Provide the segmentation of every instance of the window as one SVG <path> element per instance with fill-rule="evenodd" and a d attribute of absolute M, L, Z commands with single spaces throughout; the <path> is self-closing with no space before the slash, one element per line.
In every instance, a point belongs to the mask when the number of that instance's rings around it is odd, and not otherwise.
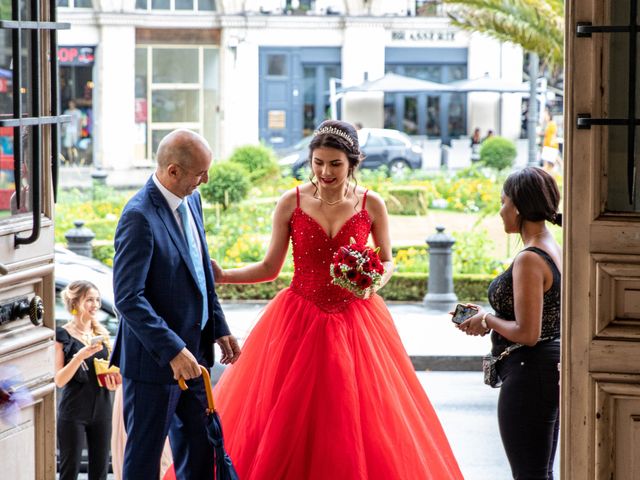
<path fill-rule="evenodd" d="M 77 8 L 93 8 L 92 1 L 90 0 L 57 0 L 56 3 L 58 7 Z"/>
<path fill-rule="evenodd" d="M 152 10 L 187 11 L 216 11 L 216 4 L 215 0 L 135 0 L 135 8 L 139 10 Z M 92 1 L 90 0 L 74 0 L 77 1 Z M 57 0 L 60 1 L 74 1 L 72 0 Z"/>
<path fill-rule="evenodd" d="M 137 46 L 135 58 L 135 117 L 137 133 L 136 138 L 135 157 L 138 162 L 143 163 L 153 160 L 159 141 L 168 133 L 177 128 L 185 128 L 201 133 L 214 147 L 218 128 L 217 108 L 219 103 L 219 51 L 216 47 L 186 46 L 154 46 Z"/>
<path fill-rule="evenodd" d="M 278 76 L 282 77 L 287 75 L 287 71 L 286 56 L 283 54 L 270 54 L 267 58 L 267 76 Z"/>
<path fill-rule="evenodd" d="M 58 158 L 59 146 L 57 140 L 61 119 L 58 115 L 57 102 L 58 83 L 54 75 L 56 59 L 48 56 L 51 47 L 57 48 L 55 31 L 68 25 L 48 21 L 50 10 L 37 8 L 37 0 L 25 2 L 0 2 L 0 19 L 9 21 L 0 25 L 0 223 L 11 222 L 11 217 L 22 214 L 30 214 L 33 220 L 30 234 L 15 235 L 15 246 L 34 243 L 40 235 L 41 213 L 49 214 L 51 210 L 46 193 L 46 183 L 42 181 L 44 167 L 51 168 L 55 183 L 57 179 L 56 161 L 52 166 L 49 157 Z M 14 49 L 16 40 L 20 49 Z M 50 92 L 47 96 L 42 92 Z"/>

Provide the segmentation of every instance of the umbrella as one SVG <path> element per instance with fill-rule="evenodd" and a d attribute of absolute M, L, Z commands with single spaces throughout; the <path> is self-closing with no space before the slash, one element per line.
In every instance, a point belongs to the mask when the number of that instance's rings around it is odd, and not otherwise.
<path fill-rule="evenodd" d="M 449 86 L 455 87 L 459 92 L 483 92 L 506 93 L 529 93 L 529 88 L 528 83 L 517 82 L 501 79 L 494 79 L 485 74 L 484 76 L 473 79 L 467 79 L 455 81 L 450 83 Z"/>
<path fill-rule="evenodd" d="M 340 92 L 346 92 L 361 91 L 368 92 L 377 91 L 389 93 L 403 93 L 428 91 L 439 92 L 445 92 L 458 91 L 457 87 L 452 86 L 405 76 L 392 73 L 387 74 L 375 80 L 367 81 L 359 85 L 354 86 L 341 89 Z"/>
<path fill-rule="evenodd" d="M 208 439 L 214 447 L 215 455 L 215 480 L 239 480 L 237 474 L 230 458 L 226 452 L 224 446 L 221 421 L 215 409 L 209 372 L 205 367 L 201 366 L 202 376 L 204 383 L 208 406 L 206 410 Z M 180 378 L 179 385 L 182 390 L 189 389 L 184 379 Z"/>

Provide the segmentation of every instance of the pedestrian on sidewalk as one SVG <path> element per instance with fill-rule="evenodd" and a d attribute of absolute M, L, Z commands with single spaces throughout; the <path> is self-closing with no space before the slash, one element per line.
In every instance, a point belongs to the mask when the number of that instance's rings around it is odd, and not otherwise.
<path fill-rule="evenodd" d="M 562 250 L 546 226 L 546 222 L 561 225 L 561 215 L 558 210 L 560 196 L 558 186 L 550 174 L 538 167 L 527 167 L 510 175 L 503 185 L 501 215 L 506 233 L 518 233 L 524 246 L 506 271 L 494 279 L 489 288 L 488 295 L 493 314 L 476 305 L 477 313 L 457 327 L 470 335 L 483 335 L 491 331 L 492 355 L 501 359 L 496 362 L 497 375 L 502 382 L 498 403 L 498 420 L 501 437 L 511 468 L 514 479 L 552 479 L 554 459 L 558 441 L 559 421 L 559 377 L 558 364 L 560 360 L 560 299 Z"/>

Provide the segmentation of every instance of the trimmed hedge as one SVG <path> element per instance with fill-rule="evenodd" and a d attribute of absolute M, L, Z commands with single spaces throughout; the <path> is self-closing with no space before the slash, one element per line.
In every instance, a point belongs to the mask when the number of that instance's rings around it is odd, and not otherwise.
<path fill-rule="evenodd" d="M 221 284 L 216 286 L 216 291 L 220 299 L 231 300 L 270 300 L 281 290 L 289 285 L 292 277 L 292 273 L 283 273 L 273 282 L 250 284 Z M 428 280 L 428 275 L 419 273 L 395 273 L 389 282 L 379 293 L 387 301 L 422 301 L 426 293 Z M 460 301 L 479 301 L 486 302 L 488 285 L 494 277 L 487 275 L 463 275 L 454 277 L 454 290 Z"/>
<path fill-rule="evenodd" d="M 281 290 L 290 284 L 293 274 L 289 272 L 282 272 L 274 281 L 270 282 L 251 284 L 222 284 L 216 285 L 216 291 L 220 299 L 231 300 L 270 300 Z M 378 292 L 387 301 L 422 301 L 427 292 L 428 274 L 424 273 L 404 272 L 396 272 L 385 287 Z M 460 301 L 486 302 L 488 286 L 494 277 L 490 275 L 479 274 L 454 275 L 454 290 Z M 93 257 L 112 267 L 113 263 L 114 248 L 112 241 L 93 241 Z"/>

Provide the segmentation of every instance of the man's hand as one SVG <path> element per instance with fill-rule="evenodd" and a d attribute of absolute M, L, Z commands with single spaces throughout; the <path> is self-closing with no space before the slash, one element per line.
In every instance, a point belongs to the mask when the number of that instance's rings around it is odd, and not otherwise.
<path fill-rule="evenodd" d="M 188 380 L 199 377 L 202 373 L 199 365 L 196 359 L 189 350 L 185 347 L 170 361 L 170 365 L 173 371 L 175 381 L 181 379 Z"/>
<path fill-rule="evenodd" d="M 216 342 L 222 350 L 222 358 L 220 359 L 220 363 L 225 364 L 231 364 L 235 363 L 238 359 L 241 353 L 240 348 L 236 339 L 233 335 L 227 335 L 229 336 L 224 336 L 217 339 Z"/>

